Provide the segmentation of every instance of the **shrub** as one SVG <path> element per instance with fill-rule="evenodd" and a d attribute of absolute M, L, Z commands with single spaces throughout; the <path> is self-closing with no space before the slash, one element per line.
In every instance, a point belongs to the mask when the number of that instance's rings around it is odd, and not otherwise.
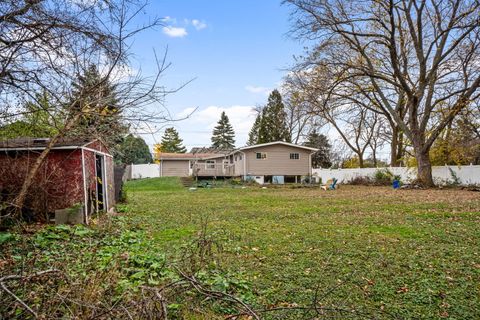
<path fill-rule="evenodd" d="M 366 176 L 357 176 L 349 180 L 346 184 L 355 185 L 391 185 L 395 179 L 396 180 L 400 181 L 400 175 L 394 175 L 390 170 L 386 169 L 380 169 L 376 171 L 372 177 Z"/>
<path fill-rule="evenodd" d="M 387 169 L 378 169 L 374 174 L 373 178 L 376 185 L 389 185 L 393 182 L 394 178 L 393 173 Z"/>
<path fill-rule="evenodd" d="M 229 183 L 232 185 L 242 185 L 243 183 L 241 179 L 239 178 L 233 178 L 229 180 Z"/>
<path fill-rule="evenodd" d="M 451 175 L 451 180 L 447 180 L 447 183 L 448 185 L 457 186 L 461 184 L 461 181 L 457 174 L 449 167 L 450 177 Z"/>
<path fill-rule="evenodd" d="M 372 180 L 370 177 L 366 176 L 357 176 L 347 181 L 346 185 L 347 184 L 354 185 L 373 185 Z"/>

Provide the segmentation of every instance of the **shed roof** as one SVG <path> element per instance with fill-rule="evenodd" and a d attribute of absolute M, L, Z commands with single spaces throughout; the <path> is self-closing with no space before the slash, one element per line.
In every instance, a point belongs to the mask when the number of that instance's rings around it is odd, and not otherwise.
<path fill-rule="evenodd" d="M 39 138 L 23 137 L 21 138 L 9 139 L 0 141 L 0 151 L 19 151 L 38 150 L 42 150 L 46 148 L 50 142 L 50 138 Z M 91 150 L 88 146 L 97 141 L 104 145 L 104 143 L 99 139 L 90 139 L 60 138 L 54 145 L 52 149 L 56 150 L 61 149 L 82 149 Z M 104 153 L 109 155 L 109 152 Z"/>

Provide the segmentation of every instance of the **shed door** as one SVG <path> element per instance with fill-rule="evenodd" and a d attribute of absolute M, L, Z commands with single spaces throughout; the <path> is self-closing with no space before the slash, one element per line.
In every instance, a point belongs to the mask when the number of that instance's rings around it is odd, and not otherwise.
<path fill-rule="evenodd" d="M 97 185 L 96 192 L 96 207 L 97 211 L 101 211 L 105 210 L 105 186 L 104 171 L 105 165 L 104 156 L 96 154 L 95 158 L 96 160 L 96 187 Z"/>

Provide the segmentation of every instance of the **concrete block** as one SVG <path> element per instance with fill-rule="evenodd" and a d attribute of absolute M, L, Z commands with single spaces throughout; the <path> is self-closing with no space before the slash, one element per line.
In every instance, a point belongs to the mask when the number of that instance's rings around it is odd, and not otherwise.
<path fill-rule="evenodd" d="M 84 207 L 82 206 L 75 206 L 75 207 L 57 210 L 55 210 L 55 224 L 84 224 Z"/>

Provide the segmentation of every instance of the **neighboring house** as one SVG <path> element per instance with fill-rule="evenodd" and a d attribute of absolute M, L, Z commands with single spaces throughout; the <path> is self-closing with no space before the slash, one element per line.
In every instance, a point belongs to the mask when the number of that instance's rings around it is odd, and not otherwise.
<path fill-rule="evenodd" d="M 65 139 L 57 142 L 48 154 L 36 176 L 29 190 L 24 209 L 46 219 L 53 216 L 56 210 L 64 209 L 79 206 L 83 213 L 82 222 L 87 223 L 91 213 L 101 211 L 108 211 L 115 206 L 114 187 L 114 173 L 113 158 L 103 143 L 99 140 L 87 141 L 69 140 Z M 23 138 L 0 141 L 0 194 L 3 200 L 12 199 L 19 191 L 26 176 L 34 162 L 49 143 L 49 138 Z"/>
<path fill-rule="evenodd" d="M 244 147 L 225 154 L 166 154 L 160 155 L 162 175 L 205 177 L 240 177 L 245 180 L 254 180 L 261 184 L 266 183 L 276 183 L 280 184 L 292 182 L 300 182 L 302 177 L 311 176 L 312 172 L 311 157 L 318 149 L 297 145 L 290 143 L 278 141 L 274 142 Z"/>
<path fill-rule="evenodd" d="M 193 175 L 193 164 L 201 159 L 209 157 L 213 155 L 209 153 L 160 153 L 156 155 L 159 162 L 160 177 L 171 176 L 185 177 Z"/>

